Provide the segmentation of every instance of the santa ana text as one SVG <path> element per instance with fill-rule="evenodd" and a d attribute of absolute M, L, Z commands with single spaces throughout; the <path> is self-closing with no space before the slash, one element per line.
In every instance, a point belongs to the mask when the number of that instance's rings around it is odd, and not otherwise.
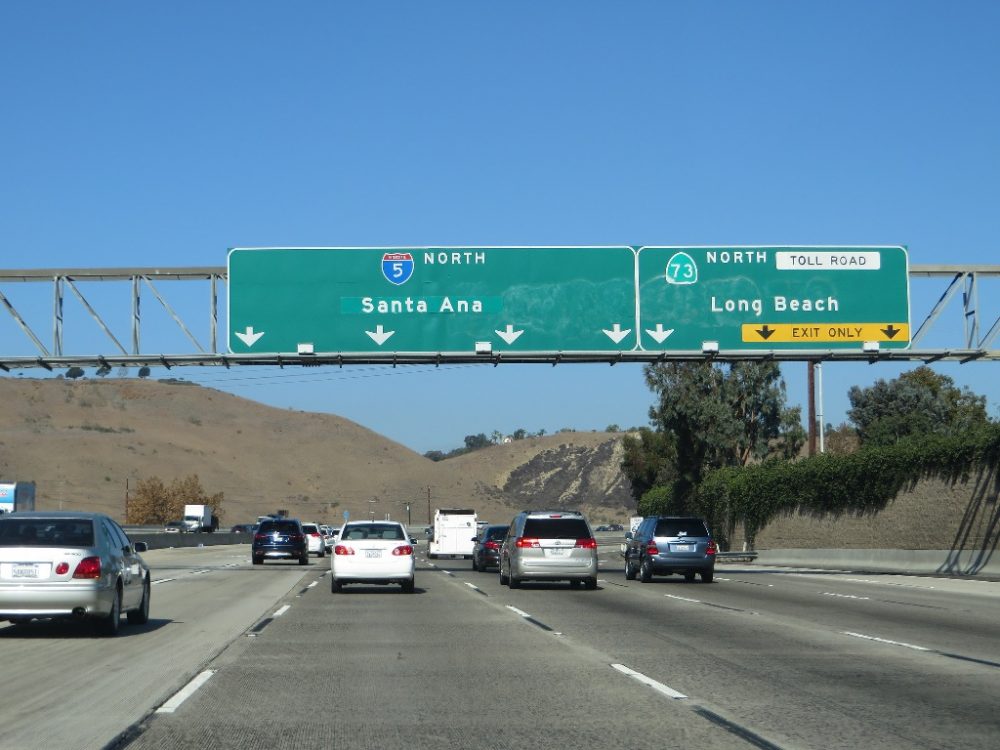
<path fill-rule="evenodd" d="M 361 298 L 361 313 L 398 314 L 415 313 L 419 314 L 434 313 L 482 313 L 484 309 L 482 300 L 476 299 L 463 299 L 446 296 L 429 300 L 422 298 L 415 299 L 411 297 L 386 299 L 382 298 L 366 297 Z"/>

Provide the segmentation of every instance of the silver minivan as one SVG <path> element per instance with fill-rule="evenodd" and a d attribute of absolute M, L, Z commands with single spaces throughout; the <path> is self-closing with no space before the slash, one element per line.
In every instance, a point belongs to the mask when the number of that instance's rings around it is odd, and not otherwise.
<path fill-rule="evenodd" d="M 68 618 L 93 621 L 104 635 L 117 635 L 123 612 L 130 624 L 144 624 L 149 620 L 150 570 L 140 555 L 147 548 L 144 542 L 131 542 L 124 531 L 111 517 L 98 513 L 44 511 L 0 514 L 0 618 L 16 623 L 42 618 Z"/>
<path fill-rule="evenodd" d="M 526 510 L 518 514 L 512 521 L 500 550 L 499 575 L 501 584 L 517 589 L 523 581 L 555 581 L 568 580 L 573 587 L 583 584 L 589 589 L 596 589 L 598 568 L 597 545 L 590 526 L 583 514 L 577 511 Z"/>

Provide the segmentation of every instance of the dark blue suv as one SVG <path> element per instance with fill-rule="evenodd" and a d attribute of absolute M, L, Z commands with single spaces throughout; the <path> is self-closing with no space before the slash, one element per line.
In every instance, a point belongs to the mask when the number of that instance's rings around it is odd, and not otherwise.
<path fill-rule="evenodd" d="M 625 558 L 625 576 L 628 581 L 638 578 L 641 582 L 649 582 L 654 575 L 682 574 L 689 583 L 699 574 L 705 584 L 713 581 L 717 547 L 705 521 L 699 517 L 665 516 L 651 516 L 644 518 L 634 532 L 626 533 Z"/>
<path fill-rule="evenodd" d="M 297 559 L 300 565 L 308 565 L 308 542 L 299 519 L 276 518 L 262 521 L 257 528 L 252 542 L 252 564 L 261 565 L 265 559 Z"/>

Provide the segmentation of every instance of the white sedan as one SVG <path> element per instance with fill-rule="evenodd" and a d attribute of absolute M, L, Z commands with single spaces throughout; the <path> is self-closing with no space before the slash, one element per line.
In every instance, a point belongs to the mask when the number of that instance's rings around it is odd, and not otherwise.
<path fill-rule="evenodd" d="M 341 529 L 331 554 L 331 591 L 338 594 L 344 585 L 350 583 L 376 584 L 380 585 L 399 584 L 404 593 L 413 593 L 415 572 L 414 551 L 409 535 L 401 523 L 390 521 L 357 521 L 346 523 Z"/>

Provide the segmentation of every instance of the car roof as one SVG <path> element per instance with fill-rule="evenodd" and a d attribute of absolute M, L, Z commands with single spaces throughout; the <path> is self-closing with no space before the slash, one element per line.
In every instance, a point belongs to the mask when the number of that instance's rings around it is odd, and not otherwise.
<path fill-rule="evenodd" d="M 110 518 L 107 514 L 95 512 L 81 511 L 17 511 L 17 512 L 6 514 L 0 514 L 0 519 L 7 517 L 25 518 L 46 519 L 93 519 Z"/>

